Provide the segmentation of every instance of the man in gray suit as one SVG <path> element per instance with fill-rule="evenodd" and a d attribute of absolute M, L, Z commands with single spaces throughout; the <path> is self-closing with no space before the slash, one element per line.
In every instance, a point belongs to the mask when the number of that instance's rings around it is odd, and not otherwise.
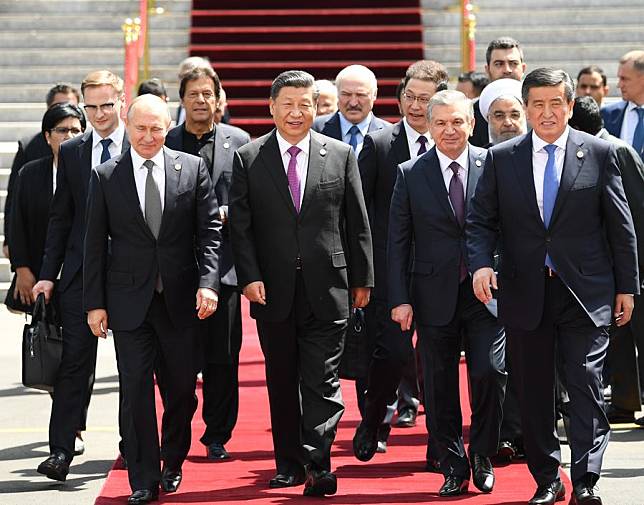
<path fill-rule="evenodd" d="M 201 157 L 208 168 L 216 194 L 222 223 L 222 241 L 219 258 L 220 289 L 219 296 L 219 310 L 205 322 L 204 337 L 203 390 L 202 416 L 207 427 L 200 441 L 206 446 L 208 459 L 218 461 L 229 459 L 229 455 L 224 446 L 230 439 L 237 420 L 239 402 L 238 385 L 238 367 L 242 336 L 240 296 L 232 256 L 228 226 L 228 195 L 232 179 L 233 152 L 250 141 L 249 134 L 238 128 L 224 124 L 215 124 L 215 117 L 221 97 L 222 90 L 219 78 L 211 67 L 193 69 L 182 77 L 179 93 L 186 116 L 185 122 L 168 132 L 165 143 L 167 147 Z"/>

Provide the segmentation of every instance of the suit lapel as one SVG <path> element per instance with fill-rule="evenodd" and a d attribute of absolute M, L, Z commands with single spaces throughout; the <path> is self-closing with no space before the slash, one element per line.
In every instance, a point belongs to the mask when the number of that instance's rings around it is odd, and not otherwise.
<path fill-rule="evenodd" d="M 232 163 L 232 152 L 230 144 L 230 135 L 224 133 L 222 128 L 215 127 L 214 138 L 214 158 L 210 160 L 212 168 L 212 173 L 211 173 L 213 184 L 215 184 L 226 166 Z M 209 152 L 212 157 L 213 155 L 213 146 L 209 143 Z"/>
<path fill-rule="evenodd" d="M 327 143 L 318 137 L 312 130 L 311 135 L 307 175 L 302 204 L 300 211 L 300 217 L 306 212 L 312 200 L 325 165 L 326 157 L 321 155 L 322 150 Z"/>
<path fill-rule="evenodd" d="M 343 139 L 340 121 L 339 116 L 339 112 L 337 112 L 326 122 L 326 132 L 323 133 L 342 142 Z"/>
<path fill-rule="evenodd" d="M 552 226 L 556 219 L 582 167 L 587 153 L 583 148 L 583 140 L 579 139 L 572 129 L 571 129 L 567 140 L 565 154 L 563 169 L 558 191 L 551 219 L 550 226 Z M 577 155 L 581 152 L 581 156 Z"/>
<path fill-rule="evenodd" d="M 164 228 L 167 224 L 169 214 L 173 211 L 176 204 L 177 198 L 176 198 L 179 193 L 179 186 L 182 170 L 181 165 L 178 161 L 178 154 L 171 154 L 168 150 L 164 148 L 164 160 L 165 184 L 164 207 L 162 216 L 161 227 L 159 231 L 159 237 L 163 233 Z"/>
<path fill-rule="evenodd" d="M 468 159 L 469 163 L 468 170 L 468 176 L 466 193 L 465 204 L 465 214 L 467 215 L 469 208 L 469 204 L 474 194 L 480 175 L 482 174 L 484 161 L 483 156 L 484 153 L 476 150 L 471 146 L 469 146 L 469 152 Z"/>
<path fill-rule="evenodd" d="M 148 235 L 153 239 L 154 238 L 146 222 L 141 208 L 141 204 L 139 200 L 134 177 L 132 159 L 130 153 L 126 152 L 116 163 L 115 170 L 123 195 L 126 201 L 131 207 L 130 211 L 135 217 L 137 221 Z"/>
<path fill-rule="evenodd" d="M 391 151 L 394 160 L 398 163 L 402 163 L 412 158 L 409 150 L 408 141 L 403 123 L 400 120 L 394 127 L 392 132 Z"/>
<path fill-rule="evenodd" d="M 276 130 L 274 130 L 268 137 L 266 141 L 260 148 L 259 158 L 264 164 L 284 202 L 293 214 L 296 215 L 295 209 L 288 185 L 288 180 L 285 171 L 276 136 Z"/>
<path fill-rule="evenodd" d="M 456 227 L 460 227 L 450 203 L 439 160 L 434 147 L 426 155 L 419 159 L 419 163 L 424 163 L 423 172 L 425 174 L 429 187 L 434 193 L 439 203 L 452 221 Z"/>
<path fill-rule="evenodd" d="M 513 157 L 515 169 L 519 185 L 524 193 L 525 200 L 534 216 L 543 224 L 536 197 L 536 192 L 534 184 L 534 179 L 532 157 L 532 134 L 528 133 L 515 144 L 513 151 Z"/>
<path fill-rule="evenodd" d="M 92 131 L 90 130 L 84 134 L 82 141 L 78 146 L 78 156 L 80 160 L 80 176 L 82 179 L 84 191 L 87 191 L 92 167 Z"/>

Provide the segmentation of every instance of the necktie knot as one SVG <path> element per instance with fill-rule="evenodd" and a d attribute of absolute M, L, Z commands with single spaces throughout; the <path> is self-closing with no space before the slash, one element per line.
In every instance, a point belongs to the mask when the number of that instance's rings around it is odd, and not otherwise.
<path fill-rule="evenodd" d="M 349 144 L 355 152 L 357 148 L 358 142 L 358 137 L 357 137 L 360 132 L 359 128 L 355 125 L 352 125 L 348 131 L 350 135 Z"/>
<path fill-rule="evenodd" d="M 427 152 L 427 143 L 428 141 L 426 136 L 422 135 L 420 135 L 417 140 L 417 141 L 420 145 L 417 154 L 419 156 Z"/>
<path fill-rule="evenodd" d="M 357 125 L 352 125 L 349 130 L 348 133 L 353 136 L 354 135 L 356 135 L 361 132 L 360 131 Z"/>
<path fill-rule="evenodd" d="M 548 156 L 552 156 L 554 154 L 557 147 L 557 146 L 553 144 L 549 144 L 549 145 L 544 146 L 544 150 L 547 152 Z"/>
<path fill-rule="evenodd" d="M 154 166 L 154 162 L 151 160 L 145 160 L 143 164 L 144 167 L 148 169 L 148 171 L 152 171 L 152 170 Z"/>
<path fill-rule="evenodd" d="M 299 147 L 295 146 L 291 146 L 287 151 L 291 157 L 292 158 L 296 157 L 301 151 L 301 150 Z"/>
<path fill-rule="evenodd" d="M 110 138 L 104 138 L 106 139 L 102 139 L 100 142 L 102 145 L 103 149 L 107 148 L 111 145 L 112 141 L 112 139 Z"/>
<path fill-rule="evenodd" d="M 111 155 L 109 151 L 109 147 L 112 143 L 112 139 L 110 138 L 105 138 L 101 140 L 100 141 L 100 142 L 102 146 L 102 151 L 100 159 L 100 163 L 104 163 L 110 159 Z"/>
<path fill-rule="evenodd" d="M 453 175 L 456 176 L 458 176 L 459 169 L 461 168 L 459 164 L 456 162 L 452 162 L 449 166 L 449 168 L 453 171 Z"/>

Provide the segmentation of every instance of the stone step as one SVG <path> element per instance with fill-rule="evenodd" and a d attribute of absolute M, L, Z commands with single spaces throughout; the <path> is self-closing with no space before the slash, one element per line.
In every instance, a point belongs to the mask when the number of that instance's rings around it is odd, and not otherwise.
<path fill-rule="evenodd" d="M 6 189 L 1 189 L 0 192 L 0 209 L 4 210 L 7 192 Z M 4 218 L 3 220 L 3 226 L 4 224 Z"/>
<path fill-rule="evenodd" d="M 84 52 L 91 48 L 123 48 L 124 40 L 122 31 L 106 30 L 82 31 L 73 32 L 73 37 L 67 29 L 53 31 L 41 29 L 37 27 L 27 31 L 9 31 L 3 29 L 0 33 L 0 47 L 17 51 L 34 48 L 52 50 L 50 49 L 70 48 L 77 49 L 81 44 Z M 155 48 L 176 47 L 188 46 L 189 42 L 189 33 L 185 30 L 150 30 L 150 45 Z"/>
<path fill-rule="evenodd" d="M 97 65 L 89 65 L 85 62 L 81 65 L 76 65 L 70 66 L 64 65 L 35 67 L 31 69 L 23 67 L 20 68 L 10 67 L 1 70 L 2 74 L 0 77 L 0 96 L 1 96 L 3 85 L 20 84 L 40 84 L 46 87 L 45 93 L 42 96 L 43 102 L 47 90 L 51 87 L 52 83 L 61 82 L 66 82 L 73 83 L 80 87 L 80 83 L 85 76 L 90 72 L 99 68 Z M 150 69 L 150 74 L 171 83 L 177 79 L 178 60 L 176 65 L 153 65 Z"/>
<path fill-rule="evenodd" d="M 13 141 L 20 139 L 29 135 L 33 135 L 39 131 L 41 126 L 40 122 L 16 122 L 8 123 L 0 123 L 0 141 Z"/>
<path fill-rule="evenodd" d="M 14 141 L 4 142 L 0 142 L 0 167 L 5 168 L 10 168 L 14 157 L 18 147 L 17 143 L 14 139 Z"/>
<path fill-rule="evenodd" d="M 66 79 L 54 80 L 45 84 L 27 84 L 23 85 L 17 84 L 0 84 L 0 102 L 7 103 L 43 103 L 47 92 L 55 82 L 70 82 L 80 88 L 80 83 L 83 77 L 75 81 Z M 178 100 L 178 84 L 170 83 L 166 82 L 166 87 L 171 100 Z M 81 72 L 84 77 L 88 72 L 97 67 L 87 67 L 87 72 Z M 151 68 L 151 73 L 152 77 L 157 75 L 154 71 L 155 66 Z M 117 68 L 112 67 L 112 70 L 122 75 Z"/>
<path fill-rule="evenodd" d="M 614 8 L 629 8 L 641 6 L 641 0 L 565 0 L 565 7 L 582 9 L 607 7 Z M 512 10 L 521 5 L 530 5 L 531 2 L 512 0 L 476 0 L 473 2 L 478 10 L 490 9 L 505 9 Z M 420 4 L 422 8 L 444 9 L 451 8 L 458 4 L 452 0 L 421 0 Z M 562 0 L 541 0 L 538 5 L 539 9 L 548 10 L 560 7 L 563 3 Z"/>
<path fill-rule="evenodd" d="M 0 257 L 0 283 L 5 282 L 10 282 L 12 277 L 11 267 L 9 259 L 4 257 Z M 0 303 L 4 303 L 4 298 L 0 298 Z"/>
<path fill-rule="evenodd" d="M 63 12 L 69 15 L 78 14 L 91 14 L 100 19 L 102 13 L 106 15 L 106 19 L 115 14 L 132 15 L 138 14 L 138 3 L 131 0 L 111 0 L 107 1 L 95 0 L 90 1 L 84 0 L 61 0 L 57 1 L 45 0 L 23 0 L 19 1 L 13 0 L 0 0 L 0 12 L 7 13 L 14 13 L 35 12 L 59 14 Z M 171 2 L 164 2 L 172 12 L 181 12 L 186 13 L 190 11 L 191 7 L 191 0 L 174 0 Z"/>
<path fill-rule="evenodd" d="M 122 25 L 126 17 L 132 17 L 134 10 L 129 10 L 121 16 L 116 15 L 107 17 L 91 14 L 64 15 L 57 12 L 53 14 L 32 13 L 26 14 L 22 12 L 8 15 L 4 10 L 0 16 L 0 25 L 5 30 L 33 30 L 35 26 L 40 30 L 56 30 L 63 26 L 71 32 L 78 30 L 114 30 L 122 33 Z M 182 30 L 187 32 L 190 26 L 190 17 L 184 13 L 180 14 L 166 12 L 166 13 L 149 17 L 149 23 L 151 34 L 156 30 Z M 76 36 L 74 32 L 75 40 L 84 40 Z"/>
<path fill-rule="evenodd" d="M 8 181 L 10 174 L 11 170 L 9 166 L 8 168 L 0 168 L 0 189 L 4 191 L 7 187 Z"/>
<path fill-rule="evenodd" d="M 125 52 L 122 48 L 88 48 L 81 51 L 73 51 L 69 49 L 26 49 L 0 52 L 0 67 L 6 66 L 23 67 L 27 61 L 34 71 L 39 71 L 37 67 L 50 67 L 53 61 L 63 62 L 68 66 L 93 64 L 93 68 L 99 68 L 106 67 L 115 69 L 121 74 Z M 168 65 L 177 64 L 186 57 L 187 51 L 186 47 L 178 48 L 151 48 L 150 53 L 151 65 Z M 0 84 L 4 82 L 0 71 Z"/>
<path fill-rule="evenodd" d="M 4 229 L 4 205 L 0 210 L 3 212 L 0 212 L 0 231 L 1 233 Z M 0 249 L 0 257 L 4 257 L 1 246 Z M 3 242 L 4 240 L 4 236 L 2 236 Z M 2 188 L 2 190 L 5 190 L 5 188 Z"/>

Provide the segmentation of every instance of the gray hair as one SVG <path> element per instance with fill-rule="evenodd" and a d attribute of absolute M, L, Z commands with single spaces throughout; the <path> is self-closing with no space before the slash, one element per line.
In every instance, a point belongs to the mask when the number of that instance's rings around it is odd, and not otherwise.
<path fill-rule="evenodd" d="M 431 121 L 432 112 L 434 107 L 440 105 L 452 105 L 460 103 L 464 104 L 467 111 L 468 119 L 474 119 L 473 102 L 466 95 L 459 91 L 455 90 L 444 90 L 439 92 L 438 92 L 432 96 L 428 104 L 427 115 L 428 119 Z"/>
<path fill-rule="evenodd" d="M 270 94 L 271 100 L 276 100 L 282 88 L 286 87 L 305 88 L 313 88 L 313 97 L 314 101 L 318 101 L 319 93 L 315 84 L 315 80 L 313 76 L 305 71 L 297 70 L 288 70 L 278 75 L 273 81 L 271 87 Z"/>
<path fill-rule="evenodd" d="M 344 78 L 353 77 L 358 77 L 366 81 L 371 89 L 374 95 L 377 91 L 377 80 L 375 74 L 370 69 L 365 66 L 355 64 L 357 65 L 350 65 L 342 69 L 337 75 L 335 81 L 339 93 L 340 91 L 341 82 Z"/>
<path fill-rule="evenodd" d="M 528 105 L 528 98 L 530 89 L 538 87 L 553 87 L 564 83 L 564 93 L 565 99 L 569 102 L 574 101 L 574 82 L 568 73 L 560 69 L 545 67 L 541 67 L 532 71 L 525 76 L 522 86 L 522 98 L 525 105 Z"/>
<path fill-rule="evenodd" d="M 623 55 L 619 62 L 620 64 L 624 64 L 629 62 L 633 62 L 634 69 L 641 73 L 644 72 L 644 50 L 634 50 L 630 51 Z"/>

